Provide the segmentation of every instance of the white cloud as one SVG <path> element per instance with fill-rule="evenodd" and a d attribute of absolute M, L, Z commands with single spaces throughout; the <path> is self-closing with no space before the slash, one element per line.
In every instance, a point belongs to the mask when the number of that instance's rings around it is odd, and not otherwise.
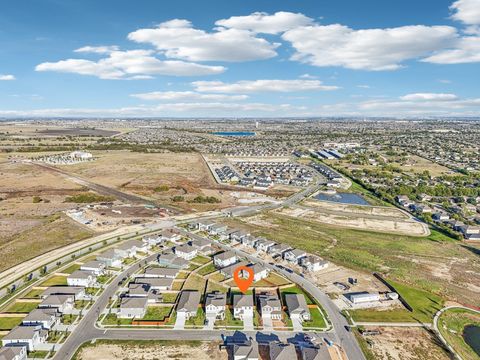
<path fill-rule="evenodd" d="M 317 79 L 317 76 L 312 75 L 307 73 L 303 74 L 299 77 L 302 79 Z"/>
<path fill-rule="evenodd" d="M 226 83 L 219 81 L 197 81 L 192 83 L 196 91 L 204 92 L 227 93 L 244 93 L 267 92 L 287 92 L 310 91 L 325 91 L 338 89 L 339 87 L 323 85 L 321 81 L 317 80 L 246 80 L 233 83 Z"/>
<path fill-rule="evenodd" d="M 408 94 L 399 98 L 402 100 L 409 101 L 450 101 L 457 100 L 458 98 L 455 94 L 435 93 L 411 93 L 413 94 Z"/>
<path fill-rule="evenodd" d="M 194 76 L 217 74 L 224 72 L 225 68 L 222 66 L 211 66 L 181 61 L 168 60 L 163 61 L 153 56 L 153 51 L 149 50 L 129 50 L 127 51 L 113 51 L 109 53 L 108 57 L 96 61 L 81 59 L 69 59 L 56 62 L 48 62 L 42 63 L 36 66 L 36 71 L 51 71 L 71 73 L 96 76 L 102 79 L 140 79 L 151 78 L 151 75 Z"/>
<path fill-rule="evenodd" d="M 451 47 L 451 48 L 439 51 L 428 57 L 421 61 L 432 63 L 441 64 L 456 64 L 469 63 L 480 62 L 480 37 L 468 36 L 460 39 L 456 42 L 455 46 Z"/>
<path fill-rule="evenodd" d="M 304 62 L 318 67 L 331 66 L 339 66 L 352 69 L 373 70 L 394 70 L 400 68 L 404 61 L 430 55 L 434 51 L 447 47 L 454 43 L 458 35 L 455 27 L 445 26 L 425 26 L 421 25 L 382 29 L 374 29 L 354 30 L 346 26 L 337 24 L 323 26 L 317 25 L 299 27 L 288 31 L 281 35 L 283 39 L 290 42 L 297 52 L 290 59 Z"/>
<path fill-rule="evenodd" d="M 199 101 L 203 100 L 210 101 L 236 101 L 248 99 L 248 95 L 235 95 L 213 94 L 203 94 L 195 92 L 189 91 L 183 91 L 179 92 L 175 91 L 170 91 L 164 92 L 156 91 L 154 92 L 133 94 L 130 96 L 144 100 L 171 101 Z"/>
<path fill-rule="evenodd" d="M 159 24 L 156 28 L 150 28 L 140 29 L 128 34 L 128 39 L 140 43 L 148 43 L 153 45 L 167 57 L 181 59 L 191 61 L 227 61 L 236 62 L 271 58 L 277 55 L 275 49 L 279 44 L 271 43 L 264 39 L 256 37 L 254 33 L 247 30 L 218 28 L 213 32 L 207 32 L 203 30 L 193 28 L 189 21 L 180 19 L 176 19 Z"/>
<path fill-rule="evenodd" d="M 10 74 L 0 74 L 0 81 L 11 81 L 16 80 L 15 76 Z"/>
<path fill-rule="evenodd" d="M 104 54 L 108 54 L 114 51 L 119 51 L 119 47 L 114 45 L 110 46 L 85 46 L 74 50 L 74 52 L 81 53 L 91 53 Z"/>
<path fill-rule="evenodd" d="M 314 20 L 300 13 L 295 13 L 280 11 L 272 15 L 262 12 L 256 12 L 246 16 L 233 16 L 227 19 L 220 19 L 214 24 L 228 28 L 232 28 L 246 30 L 250 30 L 256 33 L 277 34 L 297 27 L 311 24 Z"/>
<path fill-rule="evenodd" d="M 450 6 L 450 10 L 453 12 L 452 17 L 455 20 L 460 21 L 466 24 L 471 25 L 480 25 L 480 0 L 457 0 Z"/>
<path fill-rule="evenodd" d="M 366 89 L 370 89 L 370 86 L 368 85 L 360 84 L 362 85 L 357 85 L 358 88 Z"/>

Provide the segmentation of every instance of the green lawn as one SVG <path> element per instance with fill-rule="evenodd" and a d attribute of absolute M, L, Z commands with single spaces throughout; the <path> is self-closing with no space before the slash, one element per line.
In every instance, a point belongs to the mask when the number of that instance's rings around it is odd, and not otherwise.
<path fill-rule="evenodd" d="M 201 255 L 197 255 L 196 257 L 191 260 L 191 261 L 202 265 L 207 263 L 212 260 L 211 259 L 211 258 Z"/>
<path fill-rule="evenodd" d="M 62 316 L 62 323 L 66 325 L 70 325 L 71 324 L 77 319 L 78 315 L 66 314 Z"/>
<path fill-rule="evenodd" d="M 205 315 L 204 311 L 200 306 L 197 311 L 197 312 L 196 316 L 186 320 L 185 325 L 189 325 L 197 327 L 203 327 L 205 323 Z"/>
<path fill-rule="evenodd" d="M 315 304 L 313 300 L 303 289 L 296 285 L 294 285 L 294 286 L 282 289 L 280 289 L 280 293 L 282 298 L 282 303 L 286 304 L 285 303 L 285 297 L 284 299 L 285 294 L 303 294 L 308 305 Z"/>
<path fill-rule="evenodd" d="M 383 311 L 376 311 L 372 309 L 356 310 L 349 311 L 354 321 L 363 322 L 374 322 L 378 321 L 389 322 L 424 322 L 428 323 L 432 322 L 435 313 L 443 307 L 443 300 L 438 296 L 429 292 L 411 287 L 394 281 L 389 281 L 395 288 L 398 292 L 415 311 L 411 312 L 403 308 Z"/>
<path fill-rule="evenodd" d="M 104 319 L 102 323 L 104 325 L 131 325 L 132 323 L 132 319 L 118 319 L 116 315 L 114 314 L 107 314 Z"/>
<path fill-rule="evenodd" d="M 23 318 L 21 317 L 0 317 L 0 331 L 10 330 L 21 323 Z"/>
<path fill-rule="evenodd" d="M 205 275 L 212 273 L 217 270 L 213 263 L 213 262 L 205 266 L 199 270 L 198 270 L 197 274 L 204 276 Z"/>
<path fill-rule="evenodd" d="M 30 359 L 43 359 L 47 356 L 48 352 L 49 351 L 32 351 L 34 352 L 29 352 L 28 357 Z"/>
<path fill-rule="evenodd" d="M 207 289 L 206 292 L 209 293 L 215 291 L 217 291 L 223 293 L 227 293 L 229 288 L 220 284 L 215 283 L 211 281 L 208 281 L 207 285 Z"/>
<path fill-rule="evenodd" d="M 23 298 L 32 299 L 40 298 L 38 297 L 46 290 L 40 289 L 31 289 L 30 291 L 23 296 Z"/>
<path fill-rule="evenodd" d="M 185 279 L 189 276 L 190 272 L 185 271 L 181 271 L 177 274 L 176 279 Z"/>
<path fill-rule="evenodd" d="M 310 309 L 311 319 L 310 321 L 305 321 L 302 325 L 306 328 L 321 328 L 323 329 L 327 327 L 327 324 L 324 318 L 324 317 L 318 308 L 314 309 Z"/>
<path fill-rule="evenodd" d="M 28 313 L 32 311 L 34 309 L 38 307 L 38 303 L 34 302 L 24 302 L 18 301 L 13 303 L 5 309 L 5 312 L 12 313 Z"/>
<path fill-rule="evenodd" d="M 101 275 L 97 277 L 97 282 L 100 284 L 104 284 L 108 282 L 112 277 L 112 276 L 105 275 Z"/>
<path fill-rule="evenodd" d="M 63 273 L 66 273 L 71 274 L 77 270 L 79 270 L 81 266 L 82 265 L 76 264 L 72 264 L 66 268 L 60 271 Z"/>
<path fill-rule="evenodd" d="M 149 306 L 145 315 L 143 319 L 141 320 L 154 320 L 163 321 L 172 311 L 173 306 Z"/>
<path fill-rule="evenodd" d="M 200 276 L 196 274 L 191 274 L 185 282 L 182 289 L 185 290 L 197 290 L 203 293 L 206 284 L 206 280 Z"/>
<path fill-rule="evenodd" d="M 177 296 L 178 298 L 178 293 L 162 293 L 163 301 L 165 303 L 175 303 Z"/>
<path fill-rule="evenodd" d="M 273 287 L 285 285 L 292 283 L 283 277 L 273 272 L 271 272 L 267 278 L 263 279 L 259 280 L 259 281 L 252 284 L 253 287 Z"/>
<path fill-rule="evenodd" d="M 473 350 L 464 340 L 462 335 L 465 327 L 471 325 L 480 326 L 480 314 L 475 312 L 461 309 L 450 309 L 443 313 L 439 319 L 439 330 L 445 339 L 464 360 L 473 360 L 478 359 L 478 357 Z"/>
<path fill-rule="evenodd" d="M 227 309 L 225 315 L 225 320 L 217 320 L 215 325 L 218 326 L 227 326 L 238 327 L 239 329 L 243 329 L 243 321 L 234 318 L 233 315 L 232 311 L 229 310 L 231 309 Z"/>
<path fill-rule="evenodd" d="M 53 276 L 47 279 L 38 286 L 42 287 L 61 286 L 67 285 L 67 277 L 58 275 L 59 276 Z"/>

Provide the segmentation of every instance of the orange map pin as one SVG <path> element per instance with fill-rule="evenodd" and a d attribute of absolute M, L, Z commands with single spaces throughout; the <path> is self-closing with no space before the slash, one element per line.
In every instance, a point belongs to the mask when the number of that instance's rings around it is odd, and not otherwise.
<path fill-rule="evenodd" d="M 254 278 L 254 274 L 253 270 L 249 267 L 245 266 L 241 266 L 237 268 L 236 268 L 234 272 L 234 280 L 241 292 L 245 294 L 252 283 Z M 246 278 L 243 276 L 245 272 L 248 273 L 249 276 Z"/>

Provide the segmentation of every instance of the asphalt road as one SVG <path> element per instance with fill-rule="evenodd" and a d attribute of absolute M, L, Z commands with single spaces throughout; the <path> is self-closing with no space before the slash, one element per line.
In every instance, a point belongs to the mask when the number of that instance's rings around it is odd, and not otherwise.
<path fill-rule="evenodd" d="M 327 313 L 329 319 L 333 326 L 334 333 L 334 337 L 333 341 L 341 345 L 350 360 L 361 360 L 365 359 L 363 354 L 353 333 L 348 330 L 348 323 L 336 306 L 326 294 L 319 290 L 317 286 L 309 280 L 301 276 L 294 272 L 291 273 L 285 270 L 272 265 L 252 255 L 235 248 L 215 242 L 209 239 L 201 237 L 195 234 L 182 230 L 185 234 L 192 238 L 205 239 L 219 246 L 225 250 L 230 250 L 236 253 L 240 257 L 246 258 L 253 263 L 260 263 L 265 267 L 280 273 L 291 281 L 300 285 L 312 296 L 319 302 Z"/>

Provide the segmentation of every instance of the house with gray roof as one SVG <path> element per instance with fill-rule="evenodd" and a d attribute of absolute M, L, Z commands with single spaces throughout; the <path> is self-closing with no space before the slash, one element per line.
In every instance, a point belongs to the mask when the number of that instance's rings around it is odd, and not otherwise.
<path fill-rule="evenodd" d="M 308 255 L 308 256 L 301 258 L 300 258 L 299 262 L 300 266 L 301 266 L 307 271 L 313 272 L 322 270 L 327 268 L 328 266 L 328 261 L 324 260 L 321 258 L 315 255 Z"/>
<path fill-rule="evenodd" d="M 304 294 L 285 294 L 285 301 L 288 311 L 289 315 L 292 319 L 295 318 L 299 319 L 303 321 L 305 320 L 307 321 L 311 319 L 310 311 L 306 302 Z"/>
<path fill-rule="evenodd" d="M 68 312 L 72 310 L 74 306 L 74 297 L 71 295 L 49 295 L 37 306 L 40 308 L 47 308 L 56 309 L 58 312 L 63 313 Z"/>
<path fill-rule="evenodd" d="M 232 251 L 226 251 L 219 254 L 218 254 L 213 257 L 214 265 L 218 268 L 223 268 L 230 265 L 235 264 L 238 260 L 236 254 Z"/>
<path fill-rule="evenodd" d="M 195 317 L 197 313 L 199 302 L 200 304 L 201 295 L 198 291 L 194 290 L 185 290 L 181 292 L 176 309 L 177 315 L 182 314 L 187 320 L 191 317 Z"/>
<path fill-rule="evenodd" d="M 287 261 L 291 262 L 292 263 L 299 264 L 300 259 L 307 256 L 308 255 L 304 250 L 298 249 L 293 249 L 283 253 L 283 258 Z"/>
<path fill-rule="evenodd" d="M 122 266 L 122 261 L 124 257 L 113 249 L 109 249 L 99 254 L 96 258 L 97 260 L 105 263 L 106 267 L 114 267 L 118 268 Z"/>
<path fill-rule="evenodd" d="M 232 354 L 234 360 L 258 360 L 259 358 L 258 344 L 255 340 L 250 340 L 244 343 L 235 343 L 230 345 L 231 350 Z M 295 359 L 290 359 L 293 360 Z"/>
<path fill-rule="evenodd" d="M 41 299 L 44 299 L 50 295 L 69 295 L 73 296 L 74 300 L 77 300 L 85 297 L 86 296 L 84 287 L 76 286 L 51 286 L 53 287 L 49 287 L 45 290 L 44 290 L 40 296 Z"/>
<path fill-rule="evenodd" d="M 260 311 L 262 318 L 268 318 L 276 320 L 282 320 L 282 306 L 279 298 L 277 294 L 263 293 L 257 294 L 257 308 Z"/>
<path fill-rule="evenodd" d="M 319 345 L 321 346 L 311 347 L 302 347 L 300 351 L 301 355 L 301 360 L 331 360 L 331 357 L 329 352 L 326 346 L 324 345 Z"/>
<path fill-rule="evenodd" d="M 25 325 L 39 326 L 44 329 L 48 330 L 52 328 L 58 321 L 60 317 L 60 313 L 56 309 L 46 308 L 39 308 L 31 311 L 27 316 L 22 319 L 22 324 Z"/>
<path fill-rule="evenodd" d="M 166 268 L 150 267 L 145 270 L 144 274 L 141 275 L 141 277 L 160 278 L 168 278 L 175 279 L 179 273 L 179 269 L 175 268 Z"/>
<path fill-rule="evenodd" d="M 272 342 L 269 346 L 269 350 L 270 360 L 288 360 L 297 359 L 296 349 L 295 348 L 294 344 L 290 343 L 284 343 Z"/>
<path fill-rule="evenodd" d="M 27 358 L 27 347 L 25 346 L 8 346 L 0 348 L 0 360 L 26 360 Z"/>
<path fill-rule="evenodd" d="M 243 261 L 236 263 L 220 269 L 219 272 L 227 278 L 230 278 L 234 276 L 234 273 L 238 267 L 245 266 L 249 265 L 248 264 L 247 262 Z"/>
<path fill-rule="evenodd" d="M 207 294 L 205 298 L 205 310 L 207 319 L 210 316 L 216 319 L 225 320 L 226 300 L 226 294 L 222 293 L 215 291 L 217 292 L 212 292 Z"/>
<path fill-rule="evenodd" d="M 148 300 L 143 297 L 122 297 L 120 305 L 117 315 L 118 318 L 126 318 L 131 319 L 135 318 L 140 319 L 144 317 L 146 313 Z"/>
<path fill-rule="evenodd" d="M 152 290 L 162 291 L 165 290 L 172 290 L 173 280 L 172 278 L 163 278 L 141 277 L 136 277 L 135 279 L 135 283 L 140 284 L 146 284 L 150 286 Z"/>
<path fill-rule="evenodd" d="M 7 334 L 2 338 L 2 346 L 25 346 L 29 352 L 36 350 L 39 345 L 46 343 L 48 335 L 48 331 L 35 326 L 25 326 L 21 325 L 14 328 Z"/>
<path fill-rule="evenodd" d="M 199 250 L 195 247 L 187 244 L 184 244 L 177 246 L 174 248 L 174 252 L 177 256 L 186 260 L 191 260 L 197 255 L 198 251 Z"/>
<path fill-rule="evenodd" d="M 253 318 L 254 307 L 253 298 L 252 294 L 234 294 L 232 303 L 233 303 L 234 314 L 234 318 L 243 320 L 244 317 L 248 317 Z"/>
<path fill-rule="evenodd" d="M 80 270 L 86 271 L 90 271 L 91 272 L 96 276 L 102 275 L 104 272 L 105 267 L 105 263 L 101 261 L 97 260 L 93 260 L 85 263 L 80 266 Z"/>
<path fill-rule="evenodd" d="M 67 284 L 70 286 L 76 286 L 91 287 L 95 285 L 96 281 L 96 276 L 94 272 L 92 271 L 81 270 L 77 270 L 70 274 L 67 278 Z"/>
<path fill-rule="evenodd" d="M 188 267 L 189 263 L 188 261 L 179 257 L 172 253 L 167 252 L 160 254 L 158 257 L 158 261 L 159 265 L 164 266 L 180 269 L 182 269 Z"/>

